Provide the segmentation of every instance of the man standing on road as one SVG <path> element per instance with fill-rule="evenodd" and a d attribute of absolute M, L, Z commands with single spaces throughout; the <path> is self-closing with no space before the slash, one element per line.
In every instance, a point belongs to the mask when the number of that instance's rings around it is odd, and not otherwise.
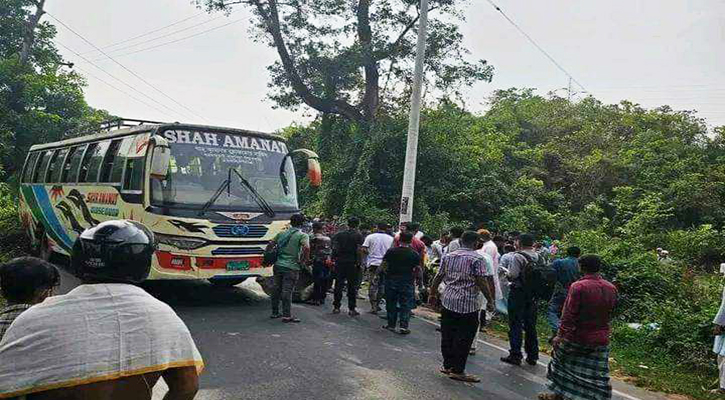
<path fill-rule="evenodd" d="M 331 239 L 327 236 L 323 234 L 324 225 L 320 222 L 314 222 L 312 227 L 313 229 L 313 234 L 310 241 L 313 266 L 312 271 L 314 284 L 311 304 L 316 305 L 324 305 L 331 278 L 331 270 L 333 265 L 332 260 L 332 250 Z"/>
<path fill-rule="evenodd" d="M 601 268 L 601 258 L 595 255 L 588 255 L 581 258 L 580 265 L 584 277 L 571 285 L 564 307 L 559 331 L 553 342 L 554 352 L 548 367 L 547 377 L 550 381 L 549 388 L 554 394 L 540 394 L 538 399 L 545 400 L 583 399 L 602 400 L 611 399 L 612 395 L 609 372 L 609 347 L 610 323 L 617 300 L 617 290 L 614 285 L 602 278 L 599 272 Z"/>
<path fill-rule="evenodd" d="M 577 247 L 569 247 L 567 250 L 567 258 L 559 259 L 552 263 L 555 281 L 554 292 L 550 301 L 547 313 L 547 319 L 553 332 L 552 339 L 557 334 L 560 324 L 560 318 L 569 288 L 573 283 L 579 279 L 580 273 L 578 258 L 582 251 Z"/>
<path fill-rule="evenodd" d="M 492 271 L 486 271 L 486 264 L 484 260 L 474 249 L 479 239 L 478 235 L 471 230 L 463 233 L 460 239 L 461 248 L 444 256 L 438 273 L 431 284 L 431 299 L 438 297 L 438 288 L 441 283 L 445 283 L 445 289 L 440 297 L 441 307 L 441 350 L 444 360 L 440 371 L 453 379 L 468 382 L 481 382 L 477 376 L 465 374 L 465 367 L 471 346 L 478 328 L 480 305 L 478 297 L 482 291 L 488 303 L 489 310 L 493 310 L 493 295 L 490 291 L 486 279 L 492 275 Z"/>
<path fill-rule="evenodd" d="M 153 388 L 162 376 L 169 388 L 164 400 L 192 400 L 197 394 L 199 383 L 198 374 L 202 371 L 204 364 L 186 325 L 168 305 L 154 298 L 136 285 L 147 279 L 156 247 L 153 233 L 144 226 L 133 221 L 106 221 L 83 232 L 73 246 L 71 263 L 82 284 L 65 295 L 51 297 L 29 309 L 18 317 L 7 332 L 0 348 L 0 398 L 27 396 L 34 400 L 68 399 L 151 400 Z"/>
<path fill-rule="evenodd" d="M 411 311 L 414 305 L 415 287 L 414 289 L 415 273 L 421 262 L 419 254 L 410 247 L 414 238 L 412 232 L 408 231 L 400 233 L 399 240 L 399 246 L 388 250 L 383 259 L 382 267 L 385 272 L 386 281 L 385 283 L 387 316 L 388 324 L 382 328 L 395 331 L 397 322 L 401 323 L 399 334 L 410 334 L 409 323 Z"/>
<path fill-rule="evenodd" d="M 278 246 L 278 258 L 273 267 L 274 279 L 274 289 L 271 297 L 272 303 L 272 314 L 270 318 L 274 319 L 282 317 L 282 321 L 286 323 L 297 323 L 301 321 L 291 315 L 291 303 L 293 292 L 301 271 L 308 268 L 307 264 L 310 256 L 310 243 L 309 236 L 300 231 L 306 219 L 302 214 L 294 214 L 290 220 L 291 227 L 285 231 L 278 233 L 267 246 L 267 251 L 276 245 Z M 279 312 L 280 301 L 282 305 L 282 316 Z"/>
<path fill-rule="evenodd" d="M 54 288 L 60 285 L 60 274 L 56 267 L 46 261 L 32 257 L 19 257 L 11 260 L 0 266 L 0 286 L 3 297 L 9 302 L 8 306 L 0 310 L 0 341 L 14 320 L 33 305 L 41 303 L 52 294 Z"/>
<path fill-rule="evenodd" d="M 367 272 L 369 279 L 369 287 L 368 294 L 371 305 L 371 313 L 376 314 L 380 309 L 379 305 L 383 294 L 385 277 L 380 269 L 384 257 L 387 252 L 393 245 L 394 239 L 386 233 L 387 224 L 383 223 L 378 223 L 376 232 L 366 237 L 362 246 L 363 253 L 367 255 Z"/>
<path fill-rule="evenodd" d="M 535 263 L 539 262 L 539 255 L 534 249 L 534 236 L 530 234 L 521 234 L 518 240 L 518 251 L 513 256 L 507 277 L 511 283 L 510 288 L 508 306 L 510 353 L 507 357 L 502 357 L 500 361 L 517 366 L 521 364 L 523 357 L 521 350 L 523 337 L 525 333 L 525 340 L 526 362 L 533 367 L 537 363 L 539 356 L 539 351 L 536 327 L 537 314 L 536 301 L 530 286 L 531 282 L 526 282 L 527 270 Z"/>
<path fill-rule="evenodd" d="M 354 317 L 359 315 L 356 306 L 358 287 L 361 276 L 360 262 L 361 258 L 361 247 L 365 241 L 358 229 L 360 221 L 357 217 L 352 217 L 348 219 L 348 230 L 338 233 L 333 239 L 333 258 L 336 264 L 336 280 L 334 294 L 333 313 L 338 314 L 340 311 L 343 290 L 347 287 L 349 316 Z"/>
<path fill-rule="evenodd" d="M 449 253 L 457 250 L 461 247 L 460 240 L 461 236 L 465 230 L 460 227 L 455 227 L 450 230 L 450 237 L 451 241 L 448 245 L 447 252 Z"/>
<path fill-rule="evenodd" d="M 478 232 L 483 242 L 483 246 L 481 251 L 491 257 L 494 273 L 493 281 L 495 293 L 495 304 L 497 311 L 500 307 L 503 295 L 499 275 L 499 270 L 500 256 L 497 245 L 493 239 L 492 241 L 492 235 L 489 230 L 483 229 Z"/>

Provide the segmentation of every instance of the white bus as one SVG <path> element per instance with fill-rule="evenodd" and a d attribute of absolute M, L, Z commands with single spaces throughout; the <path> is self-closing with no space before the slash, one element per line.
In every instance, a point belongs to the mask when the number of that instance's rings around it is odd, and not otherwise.
<path fill-rule="evenodd" d="M 302 154 L 308 158 L 308 176 L 315 187 L 320 185 L 321 173 L 316 153 L 308 150 L 289 150 L 284 138 L 276 135 L 237 129 L 176 123 L 163 123 L 133 120 L 117 120 L 106 124 L 97 132 L 59 142 L 35 145 L 29 151 L 21 177 L 20 216 L 22 224 L 38 253 L 46 259 L 54 253 L 68 256 L 76 238 L 83 230 L 108 219 L 132 219 L 145 225 L 155 234 L 159 244 L 149 279 L 207 279 L 218 285 L 235 285 L 250 277 L 263 278 L 273 275 L 271 268 L 262 265 L 263 252 L 269 240 L 288 225 L 290 216 L 299 211 L 295 170 L 292 160 L 293 154 Z"/>

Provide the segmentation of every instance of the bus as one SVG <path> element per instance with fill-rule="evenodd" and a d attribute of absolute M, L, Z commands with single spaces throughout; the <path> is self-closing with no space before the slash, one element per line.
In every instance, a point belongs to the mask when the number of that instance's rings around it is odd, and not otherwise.
<path fill-rule="evenodd" d="M 307 174 L 313 187 L 321 184 L 321 172 L 317 155 L 306 149 L 290 150 L 284 138 L 273 134 L 228 128 L 177 123 L 166 123 L 124 119 L 104 123 L 97 132 L 57 142 L 32 146 L 24 164 L 20 181 L 20 221 L 39 257 L 48 259 L 55 254 L 69 256 L 75 239 L 84 230 L 106 220 L 129 219 L 145 225 L 155 234 L 157 245 L 149 280 L 207 279 L 216 285 L 231 286 L 253 277 L 269 292 L 272 268 L 262 264 L 265 247 L 276 234 L 288 226 L 291 215 L 299 212 L 296 175 L 292 156 L 300 155 L 307 158 Z"/>

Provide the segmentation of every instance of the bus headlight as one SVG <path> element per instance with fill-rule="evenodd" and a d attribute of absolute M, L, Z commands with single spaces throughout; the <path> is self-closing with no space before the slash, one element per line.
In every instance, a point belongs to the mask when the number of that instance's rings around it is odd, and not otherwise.
<path fill-rule="evenodd" d="M 201 239 L 176 236 L 155 233 L 155 236 L 158 242 L 164 244 L 184 250 L 192 250 L 197 249 L 206 245 L 207 244 L 206 240 Z"/>

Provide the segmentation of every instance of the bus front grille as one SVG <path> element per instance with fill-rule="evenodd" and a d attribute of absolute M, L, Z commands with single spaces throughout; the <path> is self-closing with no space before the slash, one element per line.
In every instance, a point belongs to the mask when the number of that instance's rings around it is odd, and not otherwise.
<path fill-rule="evenodd" d="M 212 251 L 211 253 L 216 256 L 223 255 L 259 255 L 264 254 L 264 248 L 240 247 L 221 247 Z"/>
<path fill-rule="evenodd" d="M 261 225 L 246 225 L 242 224 L 238 225 L 226 224 L 228 225 L 218 225 L 212 228 L 214 232 L 218 237 L 231 238 L 235 238 L 239 237 L 248 238 L 262 238 L 268 233 L 268 227 Z"/>

